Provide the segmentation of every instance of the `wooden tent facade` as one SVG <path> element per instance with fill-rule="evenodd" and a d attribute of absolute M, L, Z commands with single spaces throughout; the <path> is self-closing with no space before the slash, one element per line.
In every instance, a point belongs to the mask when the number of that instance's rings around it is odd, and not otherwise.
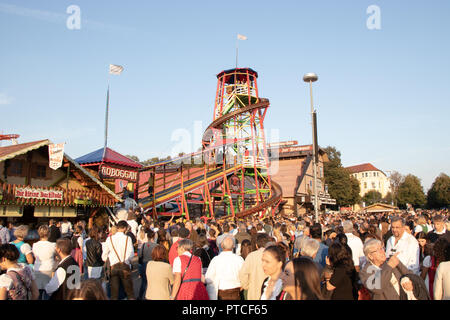
<path fill-rule="evenodd" d="M 119 197 L 66 154 L 64 154 L 61 167 L 55 170 L 49 168 L 49 139 L 4 147 L 0 147 L 0 217 L 41 217 L 76 217 L 82 212 L 92 215 L 102 207 L 113 207 L 117 201 L 122 201 Z"/>

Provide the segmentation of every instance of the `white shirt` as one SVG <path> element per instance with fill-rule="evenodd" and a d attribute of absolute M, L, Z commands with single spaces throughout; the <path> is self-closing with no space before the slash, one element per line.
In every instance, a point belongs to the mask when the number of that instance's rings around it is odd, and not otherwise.
<path fill-rule="evenodd" d="M 205 275 L 206 284 L 213 286 L 217 290 L 225 290 L 229 289 L 240 288 L 241 286 L 239 278 L 239 273 L 242 267 L 244 262 L 243 258 L 235 254 L 231 251 L 222 251 L 220 254 L 212 259 Z"/>
<path fill-rule="evenodd" d="M 134 256 L 134 252 L 133 245 L 131 238 L 122 232 L 117 232 L 117 233 L 109 237 L 105 242 L 103 246 L 102 260 L 105 261 L 109 258 L 110 264 L 112 266 L 120 262 L 124 262 L 131 266 L 131 260 Z M 115 252 L 113 248 L 112 244 L 113 242 L 114 247 L 116 251 Z M 125 262 L 123 260 L 125 256 Z M 125 250 L 125 245 L 126 247 L 126 253 Z M 126 243 L 127 238 L 128 242 Z"/>
<path fill-rule="evenodd" d="M 420 270 L 419 258 L 420 252 L 419 246 L 418 242 L 415 237 L 411 235 L 406 232 L 405 231 L 399 240 L 395 245 L 395 236 L 390 237 L 387 242 L 386 249 L 386 257 L 389 258 L 389 256 L 395 253 L 400 252 L 400 253 L 397 257 L 407 268 L 416 274 L 419 274 Z"/>
<path fill-rule="evenodd" d="M 135 235 L 133 236 L 137 237 L 138 223 L 134 220 L 127 220 L 128 225 L 131 227 L 131 232 Z"/>
<path fill-rule="evenodd" d="M 61 234 L 70 233 L 68 232 L 72 231 L 72 226 L 71 222 L 67 221 L 69 222 L 65 222 L 61 223 L 61 228 L 60 226 L 61 232 Z"/>
<path fill-rule="evenodd" d="M 32 252 L 36 259 L 34 265 L 34 271 L 53 271 L 56 266 L 55 255 L 56 257 L 56 244 L 48 241 L 39 241 L 33 244 Z"/>
<path fill-rule="evenodd" d="M 173 265 L 173 273 L 181 273 L 181 259 L 178 257 L 177 256 L 174 260 Z M 182 254 L 190 257 L 191 257 L 191 253 L 187 251 L 186 251 Z M 184 273 L 184 270 L 183 271 Z"/>
<path fill-rule="evenodd" d="M 86 242 L 92 238 L 88 237 L 86 239 L 82 240 L 82 245 L 80 247 L 82 251 L 83 260 L 84 262 L 87 258 L 86 246 Z M 78 239 L 79 240 L 81 237 Z"/>
<path fill-rule="evenodd" d="M 426 256 L 423 261 L 423 263 L 422 263 L 424 268 L 429 268 L 433 265 L 432 264 L 431 256 Z M 429 290 L 429 280 L 428 271 L 426 274 L 425 283 L 427 290 Z"/>
<path fill-rule="evenodd" d="M 283 288 L 283 284 L 281 278 L 280 278 L 276 281 L 273 289 L 271 293 L 270 297 L 266 297 L 266 292 L 268 284 L 268 281 L 270 281 L 270 277 L 264 284 L 265 286 L 264 290 L 261 296 L 260 300 L 276 300 L 276 297 L 279 295 Z"/>
<path fill-rule="evenodd" d="M 352 252 L 352 257 L 355 267 L 360 265 L 364 260 L 365 256 L 363 250 L 363 244 L 361 239 L 351 233 L 344 233 L 347 237 L 347 243 L 350 248 L 351 248 Z"/>
<path fill-rule="evenodd" d="M 63 268 L 59 267 L 58 267 L 54 274 L 54 275 L 47 285 L 45 286 L 45 290 L 48 295 L 50 295 L 57 291 L 58 289 L 63 283 L 66 278 L 66 272 Z M 60 264 L 64 261 L 70 257 L 71 256 L 68 256 L 61 260 L 59 264 Z M 73 268 L 78 269 L 78 274 L 80 274 L 78 266 L 74 265 Z"/>

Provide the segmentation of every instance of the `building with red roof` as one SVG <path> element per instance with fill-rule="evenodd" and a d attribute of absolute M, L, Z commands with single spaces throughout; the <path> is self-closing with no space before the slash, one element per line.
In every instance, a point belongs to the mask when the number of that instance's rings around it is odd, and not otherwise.
<path fill-rule="evenodd" d="M 391 190 L 390 181 L 386 174 L 381 170 L 369 163 L 362 164 L 351 166 L 346 168 L 350 173 L 354 177 L 359 181 L 360 185 L 360 196 L 362 197 L 368 192 L 373 190 L 377 191 L 381 193 L 382 197 L 385 197 Z"/>
<path fill-rule="evenodd" d="M 113 190 L 118 194 L 122 194 L 123 187 L 127 187 L 128 191 L 133 191 L 138 178 L 138 170 L 143 167 L 141 164 L 115 151 L 108 147 L 102 148 L 75 159 L 75 161 L 101 180 L 106 185 L 112 190 Z"/>

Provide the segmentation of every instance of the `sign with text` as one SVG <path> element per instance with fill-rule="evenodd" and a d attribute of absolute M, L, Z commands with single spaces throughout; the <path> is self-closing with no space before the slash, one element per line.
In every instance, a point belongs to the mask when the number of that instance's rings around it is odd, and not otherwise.
<path fill-rule="evenodd" d="M 105 178 L 121 179 L 133 182 L 137 182 L 137 171 L 134 171 L 116 168 L 104 165 L 100 167 L 99 173 L 100 177 Z"/>
<path fill-rule="evenodd" d="M 48 149 L 49 147 L 49 166 L 51 169 L 55 170 L 61 167 L 62 165 L 64 154 L 64 143 L 59 143 L 61 144 L 49 144 Z"/>
<path fill-rule="evenodd" d="M 307 151 L 312 150 L 312 146 L 310 145 L 308 146 L 299 146 L 289 147 L 281 148 L 279 149 L 279 153 L 287 153 L 292 152 Z"/>
<path fill-rule="evenodd" d="M 63 191 L 57 190 L 34 189 L 29 188 L 16 188 L 15 193 L 15 197 L 20 198 L 40 199 L 57 200 L 63 200 Z"/>

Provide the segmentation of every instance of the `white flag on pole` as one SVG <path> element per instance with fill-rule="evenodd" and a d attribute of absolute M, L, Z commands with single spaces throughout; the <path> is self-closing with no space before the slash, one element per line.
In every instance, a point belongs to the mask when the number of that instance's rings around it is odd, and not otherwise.
<path fill-rule="evenodd" d="M 247 40 L 247 37 L 243 35 L 239 34 L 237 36 L 238 41 L 239 40 Z"/>
<path fill-rule="evenodd" d="M 120 75 L 124 68 L 122 66 L 118 65 L 114 65 L 110 64 L 109 71 L 110 74 L 119 75 Z"/>

